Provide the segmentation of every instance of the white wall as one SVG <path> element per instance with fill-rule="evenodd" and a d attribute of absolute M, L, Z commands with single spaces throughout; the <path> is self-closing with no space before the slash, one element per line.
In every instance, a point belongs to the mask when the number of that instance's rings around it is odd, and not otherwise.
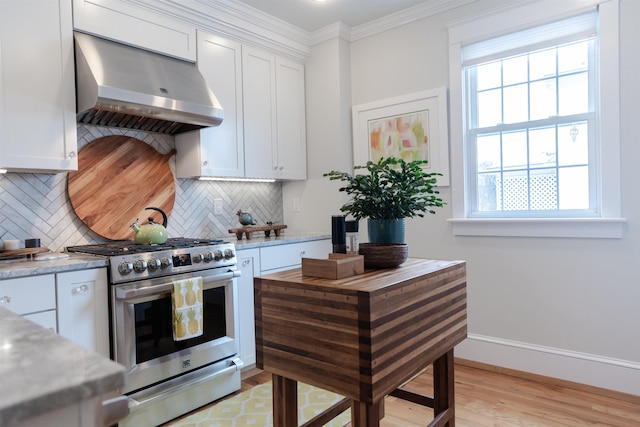
<path fill-rule="evenodd" d="M 343 193 L 338 192 L 339 185 L 321 176 L 332 169 L 347 170 L 353 166 L 351 147 L 351 112 L 349 43 L 342 39 L 336 38 L 314 46 L 305 66 L 307 130 L 307 166 L 308 180 L 283 183 L 284 220 L 289 229 L 296 231 L 319 232 L 330 232 L 331 215 L 340 214 L 339 208 L 347 201 Z M 293 212 L 294 197 L 300 199 L 300 212 Z"/>
<path fill-rule="evenodd" d="M 453 236 L 446 219 L 452 214 L 450 204 L 433 216 L 408 220 L 407 240 L 411 256 L 466 260 L 468 269 L 468 301 L 469 339 L 456 349 L 457 356 L 493 364 L 640 395 L 640 231 L 636 224 L 640 217 L 640 201 L 634 185 L 640 181 L 640 148 L 638 143 L 637 126 L 640 110 L 637 101 L 640 90 L 636 71 L 640 69 L 640 32 L 636 29 L 640 18 L 640 1 L 621 1 L 621 124 L 623 216 L 629 221 L 622 239 L 491 238 Z M 447 25 L 481 12 L 483 8 L 505 2 L 479 2 L 351 43 L 351 105 L 448 85 L 448 54 Z M 292 221 L 302 229 L 317 230 L 317 223 L 328 224 L 328 217 L 340 204 L 332 186 L 320 178 L 321 173 L 333 169 L 350 170 L 346 158 L 351 154 L 351 142 L 342 136 L 344 114 L 340 114 L 338 128 L 334 133 L 331 111 L 339 103 L 335 98 L 338 83 L 332 81 L 328 87 L 318 87 L 320 76 L 326 72 L 332 79 L 343 74 L 334 66 L 340 50 L 336 45 L 326 42 L 313 48 L 308 65 L 308 110 L 309 182 L 298 185 L 297 194 L 304 200 L 303 211 L 296 217 L 290 215 L 285 186 L 285 221 Z M 441 195 L 446 202 L 451 199 L 449 188 L 441 188 Z"/>

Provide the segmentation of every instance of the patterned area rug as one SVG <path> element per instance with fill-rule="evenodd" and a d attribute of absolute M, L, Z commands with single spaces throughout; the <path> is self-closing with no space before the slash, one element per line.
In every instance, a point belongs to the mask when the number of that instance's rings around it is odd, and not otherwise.
<path fill-rule="evenodd" d="M 272 383 L 269 381 L 212 406 L 206 408 L 183 419 L 164 425 L 172 427 L 273 427 L 272 418 Z M 298 383 L 299 424 L 309 420 L 343 398 L 343 396 L 302 383 Z M 324 426 L 327 427 L 343 427 L 351 421 L 350 408 Z"/>

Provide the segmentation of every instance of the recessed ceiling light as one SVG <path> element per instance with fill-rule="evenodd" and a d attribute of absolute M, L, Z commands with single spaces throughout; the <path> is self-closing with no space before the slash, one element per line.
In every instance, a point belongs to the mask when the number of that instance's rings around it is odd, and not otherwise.
<path fill-rule="evenodd" d="M 318 2 L 324 2 L 327 0 L 313 0 L 311 1 Z"/>

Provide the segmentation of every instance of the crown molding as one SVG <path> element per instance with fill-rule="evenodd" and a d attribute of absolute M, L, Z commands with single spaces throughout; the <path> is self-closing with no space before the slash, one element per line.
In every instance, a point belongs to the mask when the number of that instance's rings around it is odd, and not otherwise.
<path fill-rule="evenodd" d="M 375 35 L 424 18 L 475 2 L 480 0 L 428 0 L 420 4 L 353 28 L 340 21 L 311 33 L 236 0 L 121 0 L 153 11 L 165 14 L 201 29 L 273 51 L 291 58 L 304 61 L 309 54 L 311 46 L 335 38 L 340 38 L 351 42 Z"/>
<path fill-rule="evenodd" d="M 352 30 L 349 26 L 341 22 L 338 22 L 322 28 L 311 33 L 310 42 L 312 46 L 334 38 L 341 38 L 351 43 L 351 38 Z"/>
<path fill-rule="evenodd" d="M 286 22 L 264 13 L 243 3 L 233 0 L 125 0 L 148 10 L 162 13 L 194 26 L 198 29 L 210 32 L 248 44 L 254 45 L 293 59 L 304 61 L 310 53 L 311 41 L 310 33 Z"/>
<path fill-rule="evenodd" d="M 430 0 L 417 5 L 394 13 L 378 19 L 353 28 L 351 35 L 351 41 L 355 41 L 417 21 L 456 8 L 478 1 L 479 0 Z"/>

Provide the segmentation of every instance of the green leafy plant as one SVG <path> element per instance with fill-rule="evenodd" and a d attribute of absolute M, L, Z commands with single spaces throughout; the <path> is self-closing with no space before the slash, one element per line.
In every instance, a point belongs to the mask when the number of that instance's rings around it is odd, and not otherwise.
<path fill-rule="evenodd" d="M 424 160 L 416 160 L 408 162 L 402 159 L 390 157 L 381 159 L 377 162 L 368 161 L 364 166 L 355 166 L 354 170 L 365 169 L 368 173 L 350 173 L 335 171 L 322 174 L 332 180 L 339 180 L 347 183 L 338 190 L 351 195 L 352 200 L 341 207 L 341 211 L 352 216 L 358 220 L 363 218 L 380 219 L 395 219 L 413 217 L 423 217 L 425 213 L 435 214 L 434 207 L 443 207 L 446 203 L 436 195 L 440 193 L 433 188 L 437 185 L 437 176 L 443 176 L 439 173 L 426 173 L 421 167 L 428 162 Z"/>

